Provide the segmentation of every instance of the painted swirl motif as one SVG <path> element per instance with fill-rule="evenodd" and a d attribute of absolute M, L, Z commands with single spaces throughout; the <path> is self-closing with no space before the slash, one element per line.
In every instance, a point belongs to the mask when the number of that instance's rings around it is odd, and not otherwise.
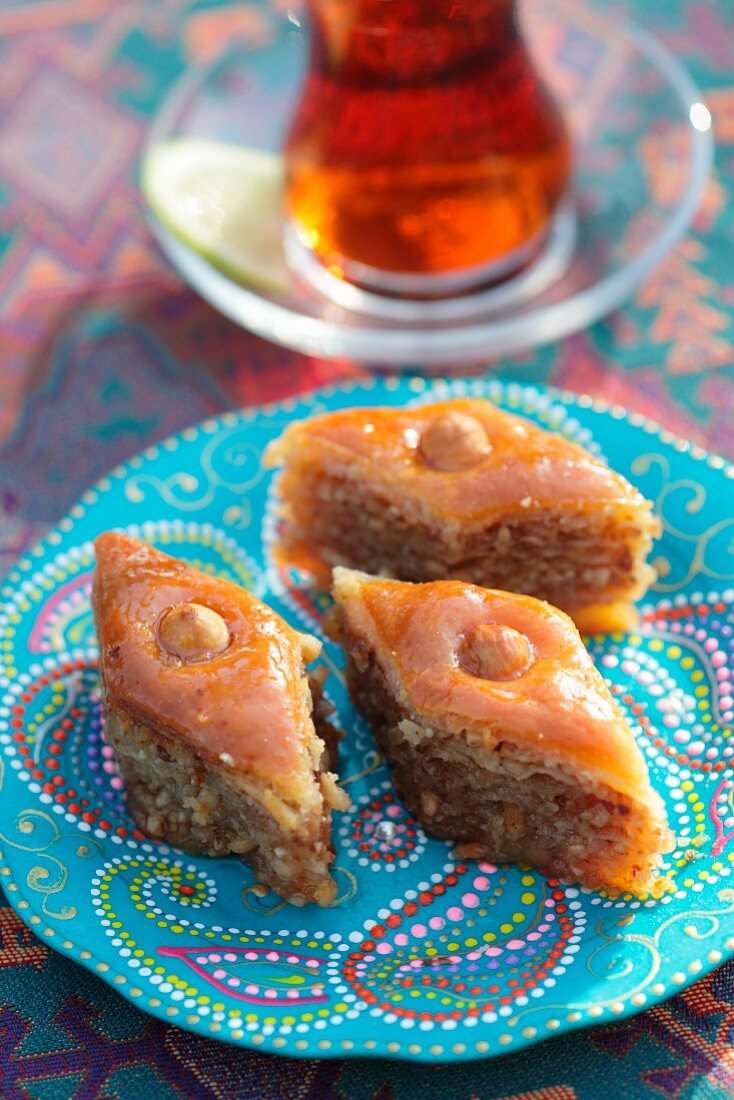
<path fill-rule="evenodd" d="M 11 702 L 14 756 L 11 762 L 18 780 L 25 784 L 29 793 L 36 796 L 71 825 L 78 823 L 93 831 L 98 840 L 111 836 L 143 838 L 131 825 L 122 795 L 122 783 L 115 769 L 112 750 L 105 738 L 96 655 L 83 658 L 61 659 L 34 678 L 11 687 L 6 698 Z"/>
<path fill-rule="evenodd" d="M 337 1019 L 357 998 L 347 993 L 345 1004 L 326 986 L 336 984 L 329 976 L 330 962 L 340 956 L 322 932 L 293 934 L 283 930 L 276 936 L 269 930 L 258 932 L 230 926 L 226 930 L 210 920 L 221 896 L 216 876 L 203 874 L 199 865 L 173 858 L 165 845 L 154 855 L 112 859 L 99 869 L 92 882 L 92 897 L 112 947 L 141 980 L 146 980 L 160 993 L 179 992 L 185 1008 L 195 1009 L 201 1018 L 222 1015 L 213 996 L 224 996 L 239 1007 L 229 1010 L 230 1027 L 243 1026 L 240 1004 L 296 1013 L 304 1028 L 314 1019 L 313 1009 Z M 132 950 L 137 944 L 124 919 L 131 909 L 140 911 L 162 931 L 162 938 L 179 938 L 180 943 L 164 942 L 147 952 Z M 278 1021 L 281 1028 L 290 1028 L 295 1019 L 287 1015 Z M 245 870 L 238 864 L 232 876 L 241 878 Z"/>
<path fill-rule="evenodd" d="M 461 863 L 449 864 L 446 873 L 397 907 L 370 925 L 368 934 L 343 964 L 343 976 L 376 1015 L 400 1019 L 404 1028 L 419 1024 L 423 1030 L 454 1028 L 457 1021 L 478 1020 L 490 1024 L 545 994 L 574 962 L 587 920 L 579 889 L 563 889 L 557 880 L 543 881 L 536 872 L 523 873 L 519 899 L 506 869 L 482 861 L 471 868 Z M 503 918 L 494 914 L 502 910 L 505 892 L 511 893 L 515 912 Z"/>
<path fill-rule="evenodd" d="M 427 838 L 422 828 L 409 814 L 394 794 L 390 780 L 386 777 L 354 802 L 351 811 L 340 818 L 336 834 L 348 857 L 357 868 L 392 873 L 408 869 L 420 860 L 425 851 Z"/>
<path fill-rule="evenodd" d="M 712 522 L 701 522 L 707 511 L 712 512 L 708 489 L 702 482 L 688 478 L 676 478 L 671 469 L 671 461 L 667 455 L 656 453 L 648 453 L 637 456 L 631 467 L 633 475 L 645 478 L 657 487 L 646 490 L 655 498 L 655 508 L 664 525 L 666 552 L 658 554 L 653 563 L 658 572 L 655 590 L 665 594 L 680 592 L 693 580 L 700 577 L 717 582 L 734 580 L 734 517 L 718 517 Z"/>
<path fill-rule="evenodd" d="M 219 489 L 228 490 L 237 495 L 246 493 L 255 488 L 264 476 L 260 450 L 251 443 L 246 427 L 236 427 L 220 430 L 202 447 L 197 473 L 190 469 L 178 470 L 164 477 L 148 472 L 133 473 L 126 482 L 125 493 L 127 500 L 132 504 L 138 505 L 146 502 L 148 498 L 157 496 L 165 503 L 185 513 L 202 511 L 212 504 Z M 242 513 L 236 517 L 241 526 Z"/>
<path fill-rule="evenodd" d="M 253 1005 L 290 1008 L 306 1004 L 325 1004 L 329 998 L 324 992 L 324 979 L 318 975 L 324 964 L 324 959 L 292 951 L 255 947 L 232 947 L 222 950 L 202 950 L 195 948 L 158 947 L 158 956 L 183 960 L 201 978 L 221 993 Z"/>
<path fill-rule="evenodd" d="M 620 933 L 620 929 L 632 924 L 629 917 L 600 921 L 593 930 L 602 941 L 589 955 L 586 966 L 590 975 L 604 983 L 603 987 L 608 993 L 596 994 L 593 1001 L 575 1001 L 543 1007 L 544 1010 L 588 1009 L 591 1003 L 596 1007 L 595 1015 L 602 1015 L 599 1011 L 618 1003 L 620 996 L 630 999 L 644 996 L 644 990 L 651 989 L 655 992 L 656 979 L 662 967 L 661 942 L 682 924 L 683 935 L 691 940 L 701 941 L 713 936 L 722 926 L 721 917 L 730 917 L 734 910 L 734 889 L 724 889 L 717 893 L 721 906 L 703 913 L 696 909 L 679 912 L 664 922 L 651 935 L 630 931 Z M 513 1023 L 517 1023 L 537 1011 L 540 1006 L 532 1006 L 518 1013 Z M 620 952 L 620 945 L 638 950 Z"/>
<path fill-rule="evenodd" d="M 13 821 L 14 833 L 0 831 L 0 843 L 27 855 L 31 864 L 26 871 L 26 884 L 33 891 L 42 896 L 41 909 L 43 915 L 53 920 L 70 921 L 78 915 L 77 905 L 63 901 L 61 895 L 68 896 L 70 857 L 81 860 L 87 860 L 96 852 L 101 851 L 101 846 L 95 838 L 85 838 L 80 844 L 74 834 L 63 833 L 51 816 L 43 810 L 29 808 L 19 812 Z M 3 788 L 5 777 L 5 764 L 0 756 L 0 795 Z M 63 848 L 69 849 L 68 840 L 73 845 L 67 856 Z"/>

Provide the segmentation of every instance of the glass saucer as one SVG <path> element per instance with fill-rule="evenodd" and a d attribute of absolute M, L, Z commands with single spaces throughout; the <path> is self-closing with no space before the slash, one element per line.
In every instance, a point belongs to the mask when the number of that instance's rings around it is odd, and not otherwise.
<path fill-rule="evenodd" d="M 288 286 L 280 294 L 242 285 L 216 268 L 151 217 L 151 225 L 162 249 L 186 281 L 223 314 L 260 336 L 313 356 L 354 359 L 377 367 L 449 370 L 562 338 L 586 326 L 618 306 L 678 241 L 695 213 L 709 174 L 712 156 L 711 116 L 697 88 L 679 62 L 644 30 L 621 17 L 598 13 L 583 0 L 533 0 L 525 13 L 526 33 L 539 65 L 567 117 L 576 144 L 575 180 L 570 202 L 560 211 L 545 251 L 524 273 L 489 290 L 430 304 L 405 302 L 362 291 L 330 277 L 320 278 L 289 249 Z M 149 146 L 174 137 L 207 137 L 279 152 L 301 83 L 305 64 L 305 40 L 298 16 L 273 0 L 261 7 L 267 24 L 262 44 L 237 47 L 214 63 L 190 71 L 172 88 L 151 131 Z"/>

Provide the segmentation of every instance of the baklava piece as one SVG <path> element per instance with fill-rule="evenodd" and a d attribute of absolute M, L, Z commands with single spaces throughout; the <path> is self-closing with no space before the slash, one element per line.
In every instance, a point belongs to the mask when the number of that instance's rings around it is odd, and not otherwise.
<path fill-rule="evenodd" d="M 309 676 L 304 667 L 318 656 L 322 644 L 313 637 L 298 633 L 255 597 L 233 583 L 207 575 L 135 539 L 108 532 L 96 540 L 97 567 L 92 590 L 106 712 L 106 733 L 125 784 L 129 810 L 141 830 L 190 852 L 218 857 L 234 852 L 250 863 L 257 878 L 290 902 L 329 905 L 337 891 L 328 869 L 334 858 L 330 837 L 331 810 L 347 808 L 348 800 L 329 769 L 335 767 L 338 732 L 327 718 L 329 707 L 322 696 L 323 670 Z"/>
<path fill-rule="evenodd" d="M 646 766 L 631 731 L 592 662 L 571 619 L 543 601 L 453 581 L 411 584 L 337 568 L 334 572 L 334 607 L 328 627 L 346 651 L 348 684 L 354 704 L 370 722 L 380 746 L 392 766 L 395 785 L 404 802 L 429 834 L 457 842 L 460 856 L 529 863 L 550 874 L 612 892 L 653 893 L 662 855 L 673 847 L 661 799 L 651 786 Z"/>
<path fill-rule="evenodd" d="M 278 486 L 284 519 L 283 551 L 301 561 L 318 560 L 322 567 L 320 582 L 334 563 L 415 582 L 451 578 L 544 598 L 572 615 L 582 630 L 628 629 L 636 622 L 631 603 L 644 593 L 655 575 L 646 560 L 660 526 L 648 503 L 628 481 L 576 444 L 479 399 L 462 399 L 412 408 L 350 408 L 294 423 L 268 448 L 267 461 L 283 466 Z"/>

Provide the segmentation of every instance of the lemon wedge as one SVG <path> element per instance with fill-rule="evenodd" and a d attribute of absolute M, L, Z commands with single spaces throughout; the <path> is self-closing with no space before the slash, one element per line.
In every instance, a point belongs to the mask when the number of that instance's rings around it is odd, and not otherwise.
<path fill-rule="evenodd" d="M 152 211 L 168 230 L 214 265 L 239 282 L 273 291 L 285 290 L 287 279 L 282 238 L 284 169 L 282 157 L 266 151 L 227 143 L 195 138 L 178 138 L 158 144 L 149 151 L 142 165 L 141 182 L 143 194 Z"/>

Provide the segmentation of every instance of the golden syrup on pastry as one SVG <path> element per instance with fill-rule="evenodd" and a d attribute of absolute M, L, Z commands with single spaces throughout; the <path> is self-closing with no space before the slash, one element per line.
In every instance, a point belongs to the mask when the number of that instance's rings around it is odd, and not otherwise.
<path fill-rule="evenodd" d="M 101 654 L 101 667 L 108 698 L 137 715 L 183 736 L 212 758 L 231 757 L 234 764 L 277 784 L 279 789 L 297 794 L 307 778 L 309 783 L 314 767 L 307 748 L 313 731 L 303 705 L 303 653 L 301 635 L 263 603 L 237 585 L 203 573 L 139 541 L 117 533 L 107 533 L 96 539 L 97 567 L 93 592 Z M 207 640 L 228 643 L 220 652 L 211 652 L 207 660 L 173 660 L 160 649 L 160 628 L 170 610 L 197 605 L 208 612 Z"/>
<path fill-rule="evenodd" d="M 444 724 L 449 720 L 457 731 L 472 730 L 490 746 L 497 730 L 517 744 L 542 753 L 550 761 L 566 762 L 630 797 L 640 797 L 649 785 L 645 766 L 632 735 L 569 616 L 541 600 L 455 581 L 438 581 L 414 585 L 337 568 L 334 575 L 334 595 L 358 631 L 369 637 L 389 676 L 417 713 L 430 722 L 431 714 L 440 714 Z M 525 639 L 532 658 L 520 676 L 496 679 L 469 674 L 461 659 L 462 641 L 491 623 Z"/>
<path fill-rule="evenodd" d="M 479 526 L 490 522 L 495 515 L 522 514 L 551 505 L 562 509 L 566 503 L 577 509 L 596 509 L 604 502 L 647 512 L 648 505 L 637 490 L 602 462 L 569 440 L 495 407 L 487 400 L 466 398 L 407 409 L 383 408 L 348 408 L 293 424 L 265 455 L 267 464 L 277 464 L 293 445 L 298 447 L 299 463 L 317 468 L 326 461 L 337 470 L 341 464 L 364 467 L 365 476 L 426 502 L 436 514 Z M 465 464 L 443 457 L 453 468 L 439 468 L 441 445 L 447 455 L 449 437 L 453 438 Z"/>

